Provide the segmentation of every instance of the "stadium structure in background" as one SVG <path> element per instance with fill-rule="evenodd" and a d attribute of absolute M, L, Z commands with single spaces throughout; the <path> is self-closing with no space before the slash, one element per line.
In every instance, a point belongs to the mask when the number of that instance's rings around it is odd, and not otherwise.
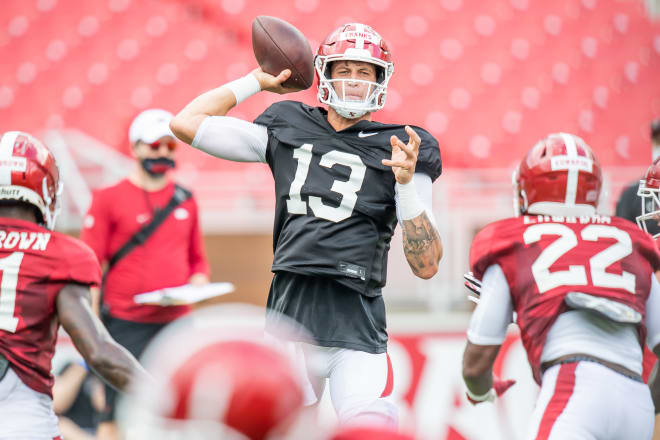
<path fill-rule="evenodd" d="M 62 166 L 67 197 L 59 228 L 75 231 L 89 203 L 91 189 L 116 181 L 129 171 L 128 124 L 143 109 L 155 106 L 177 111 L 189 97 L 245 74 L 256 66 L 250 42 L 251 21 L 258 15 L 280 16 L 302 30 L 315 50 L 326 29 L 350 21 L 363 21 L 383 30 L 391 44 L 395 66 L 385 107 L 374 119 L 389 123 L 405 112 L 406 119 L 426 127 L 439 139 L 445 171 L 436 184 L 434 209 L 449 257 L 440 266 L 439 274 L 427 283 L 409 277 L 401 249 L 394 245 L 390 265 L 389 305 L 445 311 L 466 306 L 460 277 L 467 266 L 467 249 L 475 231 L 492 219 L 511 215 L 510 171 L 524 151 L 549 132 L 565 131 L 580 135 L 594 149 L 605 169 L 607 193 L 600 212 L 610 213 L 622 186 L 638 177 L 650 161 L 648 122 L 660 114 L 660 7 L 657 0 L 560 0 L 546 3 L 527 0 L 496 0 L 485 2 L 454 0 L 396 2 L 392 0 L 347 1 L 295 0 L 265 2 L 246 0 L 29 0 L 6 2 L 0 14 L 0 53 L 5 61 L 0 76 L 0 130 L 20 129 L 39 134 L 51 146 Z M 178 157 L 178 178 L 196 191 L 206 234 L 270 234 L 274 204 L 272 180 L 266 165 L 210 160 L 193 148 L 182 148 Z M 262 93 L 243 103 L 234 115 L 251 119 L 280 96 Z M 316 106 L 316 86 L 293 97 Z"/>

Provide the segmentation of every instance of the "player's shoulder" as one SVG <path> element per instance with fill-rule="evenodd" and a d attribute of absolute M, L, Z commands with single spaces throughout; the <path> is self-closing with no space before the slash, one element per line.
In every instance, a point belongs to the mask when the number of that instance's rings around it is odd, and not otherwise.
<path fill-rule="evenodd" d="M 487 225 L 478 232 L 474 238 L 470 250 L 470 267 L 479 280 L 489 265 L 497 263 L 500 257 L 509 253 L 519 245 L 523 239 L 523 230 L 530 221 L 524 216 L 504 219 L 493 222 Z"/>
<path fill-rule="evenodd" d="M 298 101 L 288 100 L 273 103 L 260 115 L 255 119 L 255 123 L 267 126 L 271 126 L 274 122 L 281 121 L 291 122 L 295 123 L 305 119 L 313 118 L 318 111 L 318 108 L 310 106 Z"/>
<path fill-rule="evenodd" d="M 425 173 L 429 175 L 433 181 L 442 174 L 442 165 L 441 154 L 438 141 L 432 134 L 420 126 L 410 125 L 420 138 L 420 143 L 417 161 L 416 171 Z M 376 123 L 379 126 L 374 126 L 373 129 L 378 129 L 381 135 L 379 141 L 389 144 L 389 140 L 390 136 L 395 135 L 404 142 L 408 142 L 409 137 L 405 129 L 405 125 Z"/>
<path fill-rule="evenodd" d="M 408 140 L 409 136 L 405 130 L 406 125 L 396 124 L 390 124 L 378 122 L 372 122 L 372 130 L 378 130 L 388 136 L 395 135 L 401 139 Z M 419 136 L 421 140 L 420 151 L 423 149 L 436 149 L 439 151 L 438 141 L 433 135 L 424 128 L 414 125 L 409 125 Z"/>

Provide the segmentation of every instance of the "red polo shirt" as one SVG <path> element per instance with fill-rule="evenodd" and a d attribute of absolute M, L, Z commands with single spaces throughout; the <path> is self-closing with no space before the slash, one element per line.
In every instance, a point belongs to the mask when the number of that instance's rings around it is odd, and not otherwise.
<path fill-rule="evenodd" d="M 167 287 L 174 287 L 186 284 L 191 275 L 199 273 L 209 275 L 209 269 L 199 225 L 197 205 L 193 197 L 176 207 L 144 244 L 136 247 L 119 261 L 107 275 L 103 297 L 112 316 L 129 321 L 162 323 L 171 321 L 190 311 L 188 306 L 174 306 L 166 307 L 135 304 L 133 297 L 137 294 Z M 171 182 L 164 188 L 157 191 L 145 191 L 126 179 L 114 185 L 95 192 L 90 210 L 84 220 L 80 238 L 91 247 L 101 262 L 105 262 L 145 224 L 151 220 L 155 209 L 163 209 L 172 197 L 175 185 Z"/>

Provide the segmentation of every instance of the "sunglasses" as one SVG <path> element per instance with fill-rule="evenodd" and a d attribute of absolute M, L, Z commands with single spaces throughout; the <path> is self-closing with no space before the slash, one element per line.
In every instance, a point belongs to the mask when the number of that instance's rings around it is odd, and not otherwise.
<path fill-rule="evenodd" d="M 149 144 L 147 144 L 153 151 L 157 151 L 160 149 L 161 145 L 165 144 L 168 147 L 169 151 L 173 151 L 177 149 L 178 145 L 178 144 L 175 140 L 171 139 L 166 141 L 161 141 L 159 140 Z"/>

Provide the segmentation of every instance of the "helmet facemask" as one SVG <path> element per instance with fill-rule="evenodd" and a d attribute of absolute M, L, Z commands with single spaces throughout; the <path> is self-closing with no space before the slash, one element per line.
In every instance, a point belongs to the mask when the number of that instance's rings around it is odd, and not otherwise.
<path fill-rule="evenodd" d="M 356 55 L 352 57 L 347 55 L 352 49 L 348 49 L 345 54 L 341 54 L 325 56 L 316 56 L 315 61 L 315 67 L 319 77 L 318 98 L 320 102 L 328 105 L 344 118 L 353 119 L 358 118 L 369 112 L 376 111 L 384 107 L 388 83 L 393 71 L 393 65 L 374 58 Z M 375 65 L 377 82 L 350 78 L 342 78 L 332 79 L 331 74 L 332 63 L 337 61 L 356 61 L 365 62 Z M 356 84 L 366 84 L 367 91 L 363 100 L 357 100 L 347 95 L 348 84 Z"/>
<path fill-rule="evenodd" d="M 659 198 L 660 188 L 656 188 L 648 187 L 645 180 L 641 180 L 637 194 L 641 200 L 641 215 L 636 217 L 636 222 L 641 229 L 648 233 L 646 221 L 651 221 L 656 223 L 660 223 L 660 196 Z M 656 238 L 660 237 L 660 232 L 652 236 Z"/>

